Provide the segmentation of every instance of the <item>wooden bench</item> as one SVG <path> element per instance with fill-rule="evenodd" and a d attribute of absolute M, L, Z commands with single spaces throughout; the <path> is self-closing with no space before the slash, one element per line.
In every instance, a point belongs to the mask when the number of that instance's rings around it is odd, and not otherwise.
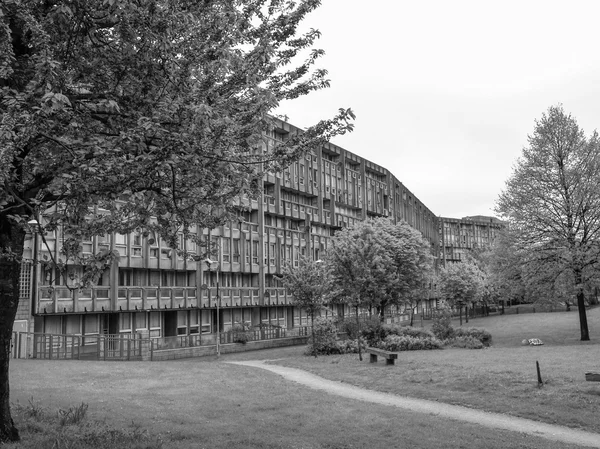
<path fill-rule="evenodd" d="M 585 373 L 586 379 L 586 381 L 589 381 L 600 382 L 600 373 L 588 372 Z"/>
<path fill-rule="evenodd" d="M 386 360 L 386 365 L 394 365 L 395 361 L 398 357 L 398 352 L 393 352 L 371 347 L 366 347 L 366 352 L 370 354 L 370 363 L 376 363 L 378 359 L 378 356 L 384 357 Z"/>

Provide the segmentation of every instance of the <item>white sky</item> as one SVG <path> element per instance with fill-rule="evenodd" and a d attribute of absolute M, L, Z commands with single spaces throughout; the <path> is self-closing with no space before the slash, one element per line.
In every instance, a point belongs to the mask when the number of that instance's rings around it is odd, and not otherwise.
<path fill-rule="evenodd" d="M 538 119 L 551 106 L 561 103 L 567 113 L 571 113 L 588 135 L 600 125 L 600 2 L 594 1 L 424 0 L 323 0 L 323 5 L 306 19 L 305 26 L 319 29 L 323 34 L 317 45 L 327 53 L 318 66 L 329 70 L 330 88 L 284 104 L 276 112 L 288 115 L 290 123 L 302 128 L 334 115 L 339 107 L 351 107 L 357 115 L 354 132 L 334 139 L 333 143 L 387 168 L 436 215 L 460 218 L 469 215 L 492 215 L 495 202 Z"/>

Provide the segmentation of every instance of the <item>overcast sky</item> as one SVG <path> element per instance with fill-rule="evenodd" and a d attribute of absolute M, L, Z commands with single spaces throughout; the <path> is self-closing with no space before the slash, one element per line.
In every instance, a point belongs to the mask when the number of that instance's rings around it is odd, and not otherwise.
<path fill-rule="evenodd" d="M 304 128 L 321 119 L 333 116 L 339 107 L 351 107 L 357 115 L 354 133 L 336 138 L 333 143 L 387 168 L 436 215 L 458 218 L 469 215 L 492 215 L 495 202 L 538 119 L 551 105 L 562 104 L 566 112 L 571 113 L 588 135 L 600 125 L 600 37 L 599 24 L 600 1 L 487 1 L 323 0 L 323 5 L 308 17 L 305 24 L 323 32 L 317 46 L 327 53 L 318 65 L 329 70 L 330 88 L 282 105 L 278 112 L 288 116 L 290 123 Z"/>

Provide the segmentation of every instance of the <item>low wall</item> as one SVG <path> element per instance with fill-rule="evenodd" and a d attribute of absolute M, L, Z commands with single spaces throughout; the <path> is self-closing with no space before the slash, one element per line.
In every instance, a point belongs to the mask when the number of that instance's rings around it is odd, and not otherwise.
<path fill-rule="evenodd" d="M 250 341 L 244 344 L 242 343 L 220 344 L 220 350 L 221 354 L 233 353 L 280 347 L 300 345 L 306 344 L 309 337 L 304 336 L 302 337 L 290 337 L 277 339 L 254 341 Z M 143 360 L 161 361 L 188 358 L 208 356 L 212 356 L 216 355 L 216 345 L 210 345 L 206 346 L 202 346 L 160 350 L 156 350 L 151 353 L 148 351 L 143 351 Z"/>

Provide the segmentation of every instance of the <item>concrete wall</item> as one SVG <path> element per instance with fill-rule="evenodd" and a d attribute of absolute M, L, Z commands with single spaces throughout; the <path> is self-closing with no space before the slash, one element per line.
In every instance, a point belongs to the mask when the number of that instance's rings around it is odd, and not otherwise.
<path fill-rule="evenodd" d="M 279 339 L 246 342 L 245 344 L 240 343 L 224 344 L 220 345 L 220 350 L 221 354 L 243 352 L 262 349 L 291 346 L 299 345 L 303 345 L 307 343 L 308 337 L 291 337 Z M 212 346 L 204 346 L 185 348 L 171 349 L 154 351 L 151 356 L 149 349 L 143 352 L 143 360 L 161 361 L 195 357 L 212 356 L 216 355 L 216 345 Z"/>

